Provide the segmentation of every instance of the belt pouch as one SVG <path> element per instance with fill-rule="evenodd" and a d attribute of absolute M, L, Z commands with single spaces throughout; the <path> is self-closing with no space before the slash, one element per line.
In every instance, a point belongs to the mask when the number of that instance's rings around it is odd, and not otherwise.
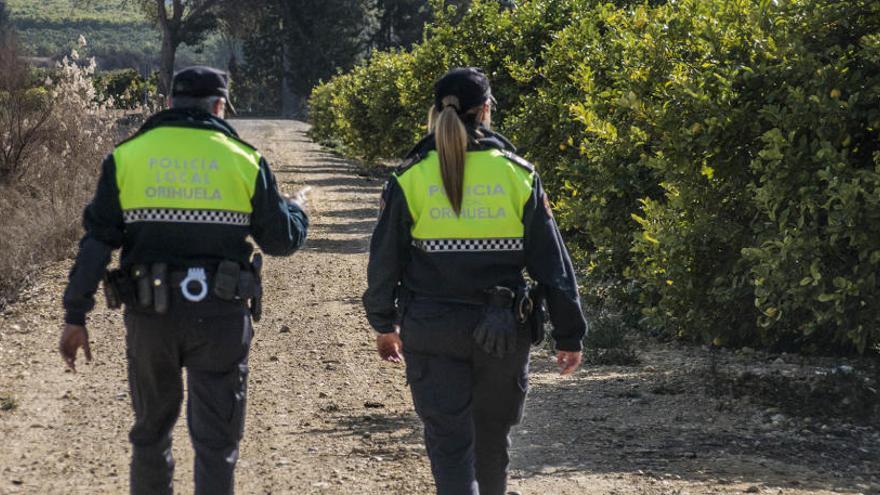
<path fill-rule="evenodd" d="M 241 268 L 237 262 L 225 260 L 218 265 L 214 278 L 214 283 L 213 292 L 219 299 L 229 301 L 236 298 Z"/>
<path fill-rule="evenodd" d="M 136 288 L 136 299 L 138 307 L 145 309 L 153 306 L 153 289 L 151 285 L 151 275 L 146 265 L 135 265 L 132 269 L 132 278 L 134 279 Z"/>
<path fill-rule="evenodd" d="M 168 267 L 166 263 L 154 263 L 151 268 L 151 274 L 153 294 L 153 307 L 157 314 L 164 314 L 168 312 L 169 299 L 168 274 Z"/>

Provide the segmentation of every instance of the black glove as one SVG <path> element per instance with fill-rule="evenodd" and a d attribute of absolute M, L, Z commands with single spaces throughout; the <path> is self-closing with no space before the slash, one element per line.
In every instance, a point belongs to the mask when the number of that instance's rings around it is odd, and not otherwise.
<path fill-rule="evenodd" d="M 515 351 L 517 346 L 517 330 L 518 326 L 512 309 L 490 305 L 486 305 L 483 317 L 474 330 L 474 338 L 478 346 L 490 355 L 500 358 Z"/>

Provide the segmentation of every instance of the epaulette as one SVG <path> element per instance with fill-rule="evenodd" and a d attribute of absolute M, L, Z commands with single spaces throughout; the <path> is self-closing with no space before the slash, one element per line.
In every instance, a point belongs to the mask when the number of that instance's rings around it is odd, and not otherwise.
<path fill-rule="evenodd" d="M 513 153 L 517 153 L 517 148 L 503 135 L 497 132 L 491 131 L 494 138 L 498 140 L 502 143 L 505 150 Z"/>
<path fill-rule="evenodd" d="M 423 160 L 428 155 L 428 151 L 424 151 L 419 153 L 411 153 L 400 165 L 395 168 L 394 175 L 398 176 L 399 175 L 405 172 Z"/>
<path fill-rule="evenodd" d="M 535 172 L 535 168 L 533 164 L 521 157 L 512 152 L 505 150 L 500 151 L 506 158 L 530 172 Z"/>
<path fill-rule="evenodd" d="M 419 141 L 411 150 L 407 155 L 403 163 L 396 168 L 394 174 L 398 175 L 404 172 L 416 164 L 422 161 L 428 154 L 432 150 L 436 149 L 436 145 L 433 134 L 429 134 Z"/>
<path fill-rule="evenodd" d="M 469 132 L 473 140 L 472 145 L 478 150 L 482 150 L 490 148 L 516 153 L 517 149 L 506 137 L 484 126 L 480 127 Z"/>

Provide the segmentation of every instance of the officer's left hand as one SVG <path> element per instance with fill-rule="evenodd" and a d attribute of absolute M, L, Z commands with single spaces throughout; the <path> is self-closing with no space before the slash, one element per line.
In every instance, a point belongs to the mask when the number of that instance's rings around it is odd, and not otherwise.
<path fill-rule="evenodd" d="M 396 363 L 402 362 L 402 355 L 403 345 L 399 335 L 399 331 L 396 328 L 394 332 L 378 334 L 376 338 L 377 349 L 380 356 L 383 360 Z"/>
<path fill-rule="evenodd" d="M 78 350 L 82 346 L 87 362 L 91 362 L 92 356 L 90 348 L 88 332 L 84 326 L 65 324 L 63 330 L 59 345 L 60 352 L 67 366 L 74 372 L 76 372 L 75 363 Z"/>
<path fill-rule="evenodd" d="M 558 351 L 557 356 L 557 361 L 560 371 L 560 375 L 564 376 L 572 374 L 580 366 L 582 359 L 582 352 Z"/>

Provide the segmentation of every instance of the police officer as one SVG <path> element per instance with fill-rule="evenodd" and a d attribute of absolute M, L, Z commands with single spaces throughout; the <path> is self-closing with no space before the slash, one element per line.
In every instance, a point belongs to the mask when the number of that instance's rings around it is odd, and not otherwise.
<path fill-rule="evenodd" d="M 85 315 L 94 307 L 94 295 L 115 249 L 121 248 L 120 268 L 106 274 L 105 286 L 111 306 L 124 302 L 129 386 L 136 420 L 129 436 L 133 447 L 130 475 L 131 494 L 172 494 L 172 431 L 183 401 L 182 368 L 187 368 L 187 407 L 188 425 L 195 452 L 195 491 L 199 494 L 233 494 L 235 465 L 244 422 L 249 349 L 252 337 L 251 312 L 258 313 L 261 294 L 258 255 L 251 261 L 253 246 L 245 239 L 250 235 L 267 255 L 290 256 L 305 240 L 308 220 L 302 206 L 303 198 L 289 200 L 281 195 L 266 160 L 223 119 L 229 100 L 226 73 L 207 67 L 190 67 L 175 74 L 168 109 L 151 117 L 135 135 L 118 146 L 105 160 L 94 198 L 84 211 L 85 232 L 63 299 L 66 315 L 59 349 L 72 370 L 80 347 L 91 361 Z"/>
<path fill-rule="evenodd" d="M 417 413 L 424 423 L 425 441 L 438 493 L 496 495 L 506 493 L 510 428 L 521 420 L 526 391 L 531 328 L 543 335 L 538 293 L 543 292 L 551 318 L 561 374 L 571 374 L 581 363 L 581 341 L 586 331 L 574 270 L 534 167 L 517 155 L 508 140 L 489 129 L 493 99 L 487 77 L 475 68 L 458 68 L 447 73 L 435 85 L 435 101 L 429 121 L 432 132 L 413 149 L 406 161 L 390 178 L 383 193 L 381 215 L 372 237 L 367 286 L 363 299 L 368 319 L 377 332 L 377 347 L 382 358 L 393 362 L 405 358 L 407 378 Z M 523 270 L 541 287 L 527 291 Z"/>

